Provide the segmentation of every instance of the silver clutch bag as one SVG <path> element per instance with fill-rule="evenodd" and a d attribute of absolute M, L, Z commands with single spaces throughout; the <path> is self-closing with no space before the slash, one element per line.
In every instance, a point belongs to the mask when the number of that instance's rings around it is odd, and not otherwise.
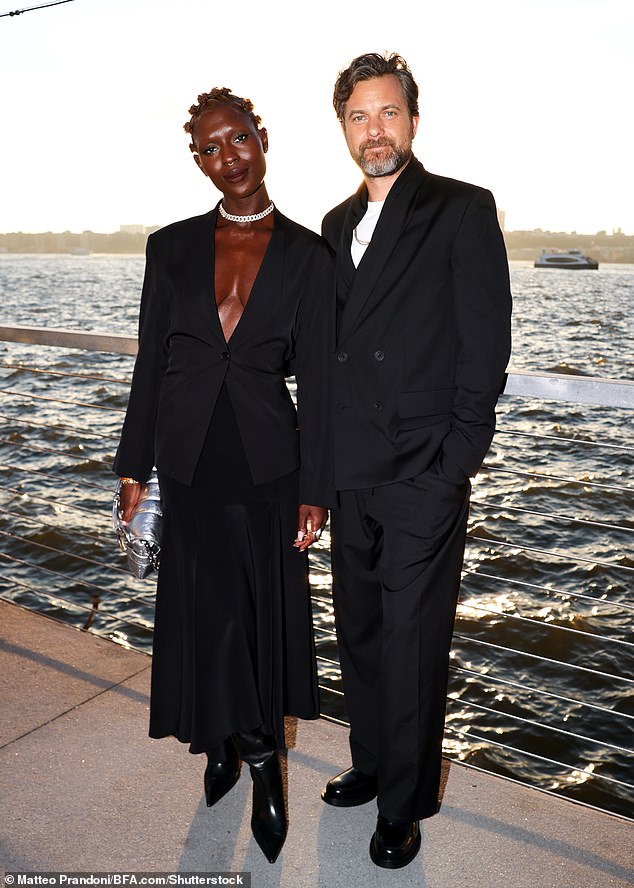
<path fill-rule="evenodd" d="M 122 521 L 120 505 L 120 485 L 118 481 L 114 497 L 112 513 L 113 517 L 113 526 L 122 550 L 126 555 L 128 568 L 133 576 L 142 579 L 159 568 L 162 527 L 162 513 L 160 492 L 157 471 L 153 469 L 148 481 L 143 487 L 141 495 L 130 520 L 125 526 Z"/>

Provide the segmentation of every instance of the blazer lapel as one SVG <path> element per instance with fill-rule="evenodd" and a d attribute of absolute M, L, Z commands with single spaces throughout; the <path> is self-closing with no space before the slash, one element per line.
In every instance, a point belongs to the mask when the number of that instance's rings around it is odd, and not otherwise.
<path fill-rule="evenodd" d="M 225 342 L 215 302 L 214 283 L 214 236 L 217 214 L 217 208 L 198 218 L 196 226 L 190 234 L 186 260 L 189 266 L 186 273 L 186 286 L 187 314 L 191 321 L 191 327 L 197 338 L 216 346 Z"/>
<path fill-rule="evenodd" d="M 270 318 L 275 316 L 282 299 L 282 284 L 285 249 L 285 241 L 283 227 L 283 220 L 275 210 L 275 222 L 271 237 L 240 319 L 230 339 L 230 345 L 233 350 L 248 340 L 253 331 L 261 330 Z"/>
<path fill-rule="evenodd" d="M 354 274 L 339 324 L 339 342 L 343 341 L 351 331 L 378 283 L 381 274 L 395 248 L 404 229 L 407 225 L 415 208 L 424 177 L 424 167 L 413 157 L 394 183 L 387 197 L 371 242 Z M 340 285 L 345 279 L 346 254 L 351 264 L 350 246 L 353 229 L 363 215 L 367 206 L 367 190 L 364 184 L 352 199 L 342 231 L 337 258 Z"/>

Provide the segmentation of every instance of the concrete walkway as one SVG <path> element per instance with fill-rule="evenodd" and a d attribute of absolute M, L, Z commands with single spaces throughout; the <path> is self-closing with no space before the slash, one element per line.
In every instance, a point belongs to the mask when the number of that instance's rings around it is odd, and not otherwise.
<path fill-rule="evenodd" d="M 203 762 L 173 740 L 151 741 L 147 737 L 150 658 L 0 601 L 0 811 L 0 867 L 3 871 L 142 872 L 187 873 L 250 871 L 252 888 L 367 888 L 371 886 L 417 886 L 421 888 L 611 888 L 634 884 L 633 828 L 629 822 L 451 764 L 440 814 L 422 825 L 422 851 L 410 867 L 397 871 L 380 870 L 370 862 L 367 851 L 376 816 L 374 802 L 357 809 L 333 809 L 321 803 L 319 792 L 326 779 L 348 763 L 347 731 L 326 721 L 289 723 L 288 783 L 290 831 L 284 850 L 276 864 L 269 865 L 250 836 L 250 779 L 245 770 L 236 788 L 211 810 L 206 807 L 202 791 Z"/>

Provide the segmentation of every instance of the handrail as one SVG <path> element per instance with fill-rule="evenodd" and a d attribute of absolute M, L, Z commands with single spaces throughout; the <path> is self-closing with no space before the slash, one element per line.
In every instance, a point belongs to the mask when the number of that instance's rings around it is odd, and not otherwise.
<path fill-rule="evenodd" d="M 563 374 L 541 373 L 510 369 L 502 394 L 613 407 L 634 408 L 634 382 Z M 135 355 L 137 351 L 137 338 L 119 334 L 88 333 L 59 328 L 37 327 L 18 325 L 0 325 L 0 340 L 29 344 L 103 351 L 118 354 Z"/>
<path fill-rule="evenodd" d="M 588 377 L 564 374 L 542 373 L 516 370 L 510 372 L 504 389 L 504 395 L 526 396 L 546 400 L 566 401 L 575 403 L 611 407 L 634 407 L 634 383 L 628 381 L 614 380 L 598 377 Z"/>
<path fill-rule="evenodd" d="M 37 327 L 18 325 L 0 325 L 0 340 L 26 344 L 82 349 L 93 351 L 103 351 L 117 354 L 136 355 L 138 344 L 136 338 L 118 334 L 105 334 L 94 332 L 85 333 L 61 328 Z"/>

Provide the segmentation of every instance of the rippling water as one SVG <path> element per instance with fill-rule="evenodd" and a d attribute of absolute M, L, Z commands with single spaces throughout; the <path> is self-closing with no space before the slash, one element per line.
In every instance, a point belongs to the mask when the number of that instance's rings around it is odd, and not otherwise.
<path fill-rule="evenodd" d="M 465 570 L 454 643 L 446 745 L 448 753 L 466 761 L 617 812 L 634 814 L 624 781 L 632 783 L 631 759 L 623 749 L 634 747 L 634 641 L 632 630 L 632 465 L 631 412 L 507 397 L 500 400 L 498 435 L 474 486 Z M 154 583 L 129 578 L 108 527 L 112 480 L 109 470 L 126 401 L 132 362 L 127 357 L 0 343 L 0 494 L 3 510 L 0 520 L 0 595 L 25 605 L 149 651 L 151 644 Z M 604 265 L 597 273 L 534 269 L 527 263 L 511 263 L 514 304 L 513 369 L 631 379 L 634 265 Z M 135 334 L 143 257 L 0 256 L 3 323 Z M 312 563 L 317 641 L 322 685 L 340 690 L 333 626 L 326 536 Z M 341 697 L 324 695 L 324 711 L 345 718 Z M 543 759 L 574 764 L 575 774 Z M 546 689 L 549 698 L 531 688 Z"/>

